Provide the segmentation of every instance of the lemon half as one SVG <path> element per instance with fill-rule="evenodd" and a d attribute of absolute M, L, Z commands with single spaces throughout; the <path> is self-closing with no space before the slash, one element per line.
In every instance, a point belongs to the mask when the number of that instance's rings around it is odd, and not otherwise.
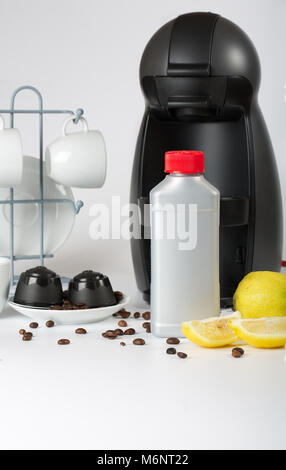
<path fill-rule="evenodd" d="M 241 318 L 241 315 L 238 311 L 222 317 L 213 317 L 202 320 L 195 320 L 182 323 L 182 333 L 191 341 L 198 345 L 210 348 L 221 347 L 235 342 L 238 338 L 236 333 L 230 326 L 229 321 L 236 319 Z"/>
<path fill-rule="evenodd" d="M 286 317 L 265 317 L 267 318 L 249 319 L 236 319 L 230 320 L 230 327 L 233 328 L 239 338 L 251 345 L 258 348 L 275 348 L 284 346 L 286 343 Z"/>

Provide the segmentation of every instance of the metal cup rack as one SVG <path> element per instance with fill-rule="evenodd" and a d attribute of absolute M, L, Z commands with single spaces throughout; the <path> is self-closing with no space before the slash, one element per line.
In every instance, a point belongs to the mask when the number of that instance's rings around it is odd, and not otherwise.
<path fill-rule="evenodd" d="M 67 203 L 72 205 L 75 214 L 78 214 L 84 203 L 80 200 L 75 203 L 69 199 L 62 199 L 44 198 L 43 163 L 43 116 L 46 114 L 67 114 L 74 115 L 73 124 L 78 123 L 84 111 L 80 108 L 74 112 L 70 110 L 43 109 L 43 99 L 41 94 L 34 86 L 21 86 L 15 90 L 11 97 L 10 105 L 10 109 L 0 109 L 0 114 L 10 114 L 10 127 L 14 128 L 14 120 L 15 114 L 39 114 L 39 187 L 40 199 L 27 199 L 20 200 L 14 199 L 14 188 L 10 188 L 10 198 L 7 200 L 0 200 L 0 205 L 10 205 L 10 248 L 11 274 L 11 287 L 16 283 L 17 277 L 15 274 L 14 265 L 15 261 L 19 260 L 40 259 L 40 265 L 43 266 L 45 258 L 52 258 L 54 254 L 44 253 L 44 205 L 47 203 Z M 14 204 L 34 204 L 36 203 L 40 205 L 40 253 L 33 255 L 19 255 L 15 256 L 14 243 Z M 15 109 L 15 98 L 22 90 L 29 90 L 35 93 L 38 97 L 39 109 Z"/>

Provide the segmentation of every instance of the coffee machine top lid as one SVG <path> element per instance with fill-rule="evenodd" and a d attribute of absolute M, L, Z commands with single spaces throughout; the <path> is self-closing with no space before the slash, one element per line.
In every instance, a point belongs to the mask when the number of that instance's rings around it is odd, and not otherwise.
<path fill-rule="evenodd" d="M 238 76 L 246 78 L 252 86 L 253 90 L 258 89 L 260 78 L 260 65 L 256 49 L 248 36 L 235 24 L 217 14 L 200 12 L 182 15 L 166 24 L 155 33 L 145 48 L 140 65 L 140 76 L 141 84 L 145 77 L 183 77 Z"/>

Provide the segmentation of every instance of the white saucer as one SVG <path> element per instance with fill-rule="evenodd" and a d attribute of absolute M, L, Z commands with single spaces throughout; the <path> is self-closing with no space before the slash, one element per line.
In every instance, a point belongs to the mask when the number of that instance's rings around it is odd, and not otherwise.
<path fill-rule="evenodd" d="M 57 324 L 80 324 L 97 322 L 107 318 L 125 306 L 130 301 L 130 297 L 124 295 L 122 300 L 118 304 L 111 306 L 86 309 L 72 310 L 52 310 L 48 308 L 41 308 L 25 306 L 15 303 L 12 299 L 13 297 L 8 300 L 8 304 L 15 310 L 20 313 L 34 320 L 41 321 L 53 320 Z"/>
<path fill-rule="evenodd" d="M 40 205 L 37 203 L 33 204 L 14 204 L 14 255 L 39 255 L 40 247 Z M 46 254 L 51 254 L 61 247 L 68 237 L 71 232 L 73 225 L 75 215 L 71 203 L 46 203 L 44 206 L 44 249 Z M 39 182 L 39 160 L 33 157 L 25 156 L 23 162 L 23 175 L 21 183 L 18 187 L 14 189 L 14 199 L 40 199 Z M 10 244 L 9 234 L 10 232 L 10 204 L 0 205 L 0 256 L 9 256 Z M 73 193 L 70 188 L 56 183 L 46 175 L 45 163 L 43 169 L 44 191 L 44 198 L 69 199 L 74 201 Z M 10 197 L 8 188 L 0 188 L 0 200 L 9 200 Z"/>

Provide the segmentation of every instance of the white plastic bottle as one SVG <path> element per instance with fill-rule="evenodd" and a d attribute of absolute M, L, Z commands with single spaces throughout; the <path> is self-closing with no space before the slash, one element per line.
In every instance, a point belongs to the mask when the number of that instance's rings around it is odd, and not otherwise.
<path fill-rule="evenodd" d="M 165 337 L 170 336 L 182 336 L 181 329 L 181 322 L 219 315 L 220 307 L 219 280 L 219 191 L 206 181 L 203 175 L 204 171 L 204 154 L 200 151 L 174 151 L 165 153 L 165 166 L 166 178 L 153 189 L 150 194 L 151 212 L 151 311 L 152 333 L 157 336 Z"/>

